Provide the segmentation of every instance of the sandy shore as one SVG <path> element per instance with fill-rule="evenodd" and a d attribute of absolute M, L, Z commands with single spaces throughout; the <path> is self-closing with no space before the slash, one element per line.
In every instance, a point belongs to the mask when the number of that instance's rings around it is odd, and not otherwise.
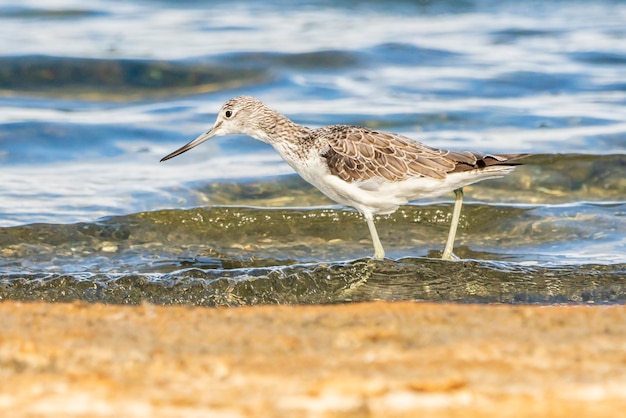
<path fill-rule="evenodd" d="M 577 306 L 559 307 L 468 305 L 412 303 L 370 303 L 328 306 L 265 306 L 225 309 L 181 307 L 27 303 L 4 302 L 0 304 L 0 415 L 18 417 L 56 416 L 187 417 L 414 417 L 419 412 L 436 417 L 500 416 L 587 417 L 616 416 L 626 410 L 626 306 L 597 307 Z"/>

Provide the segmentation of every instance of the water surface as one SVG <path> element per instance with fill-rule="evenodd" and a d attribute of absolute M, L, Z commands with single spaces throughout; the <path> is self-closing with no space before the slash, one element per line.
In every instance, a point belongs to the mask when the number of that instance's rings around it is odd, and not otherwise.
<path fill-rule="evenodd" d="M 337 4 L 325 1 L 273 2 L 85 2 L 70 1 L 0 3 L 0 298 L 27 300 L 81 300 L 125 303 L 251 304 L 256 303 L 328 303 L 371 299 L 522 303 L 623 303 L 626 272 L 626 25 L 626 3 L 619 1 L 579 2 L 445 1 L 433 3 L 354 1 Z M 439 262 L 450 218 L 452 195 L 415 203 L 376 221 L 390 260 L 370 262 L 372 250 L 366 225 L 355 211 L 334 204 L 290 172 L 271 147 L 244 136 L 219 138 L 164 164 L 157 161 L 210 126 L 223 100 L 241 94 L 253 94 L 297 122 L 313 127 L 345 122 L 402 133 L 437 147 L 492 152 L 529 152 L 538 154 L 509 176 L 468 187 L 456 251 L 462 262 Z"/>

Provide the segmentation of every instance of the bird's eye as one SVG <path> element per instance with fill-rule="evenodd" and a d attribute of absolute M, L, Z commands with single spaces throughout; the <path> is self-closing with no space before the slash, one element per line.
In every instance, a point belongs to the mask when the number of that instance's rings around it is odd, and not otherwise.
<path fill-rule="evenodd" d="M 229 118 L 232 116 L 232 112 L 231 110 L 227 110 L 225 113 L 225 115 L 228 119 Z"/>

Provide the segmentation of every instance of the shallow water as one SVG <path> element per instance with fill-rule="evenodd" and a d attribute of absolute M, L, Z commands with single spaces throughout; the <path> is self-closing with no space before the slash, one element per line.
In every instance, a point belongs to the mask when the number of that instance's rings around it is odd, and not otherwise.
<path fill-rule="evenodd" d="M 277 2 L 126 2 L 28 1 L 17 4 L 0 0 L 0 299 L 178 303 L 204 304 L 323 303 L 374 299 L 554 303 L 623 303 L 626 269 L 626 2 L 440 2 L 432 3 L 355 1 L 337 6 L 325 1 Z M 164 164 L 157 160 L 209 127 L 224 99 L 250 93 L 298 122 L 312 127 L 343 122 L 403 133 L 437 147 L 498 152 L 538 153 L 508 177 L 468 187 L 455 253 L 463 262 L 439 262 L 449 222 L 452 196 L 417 203 L 376 221 L 390 260 L 368 262 L 372 250 L 366 225 L 356 212 L 334 204 L 298 178 L 269 146 L 243 136 L 219 138 Z"/>

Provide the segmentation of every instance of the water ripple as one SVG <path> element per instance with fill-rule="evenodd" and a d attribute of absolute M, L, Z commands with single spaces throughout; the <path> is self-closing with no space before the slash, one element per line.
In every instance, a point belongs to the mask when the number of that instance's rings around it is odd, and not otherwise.
<path fill-rule="evenodd" d="M 3 298 L 88 301 L 223 304 L 332 302 L 384 299 L 567 303 L 622 303 L 625 253 L 626 84 L 624 80 L 626 3 L 607 0 L 588 2 L 492 1 L 488 0 L 420 2 L 396 0 L 390 2 L 309 0 L 252 2 L 92 1 L 65 0 L 52 2 L 0 0 L 0 293 Z M 440 148 L 494 152 L 530 152 L 536 155 L 509 177 L 468 187 L 456 252 L 465 262 L 438 262 L 449 219 L 451 198 L 417 203 L 377 221 L 391 260 L 372 264 L 360 258 L 371 254 L 371 241 L 359 214 L 337 206 L 299 179 L 268 145 L 240 136 L 213 141 L 164 165 L 158 159 L 210 127 L 223 100 L 239 94 L 253 94 L 299 123 L 314 127 L 342 122 L 398 132 Z"/>

